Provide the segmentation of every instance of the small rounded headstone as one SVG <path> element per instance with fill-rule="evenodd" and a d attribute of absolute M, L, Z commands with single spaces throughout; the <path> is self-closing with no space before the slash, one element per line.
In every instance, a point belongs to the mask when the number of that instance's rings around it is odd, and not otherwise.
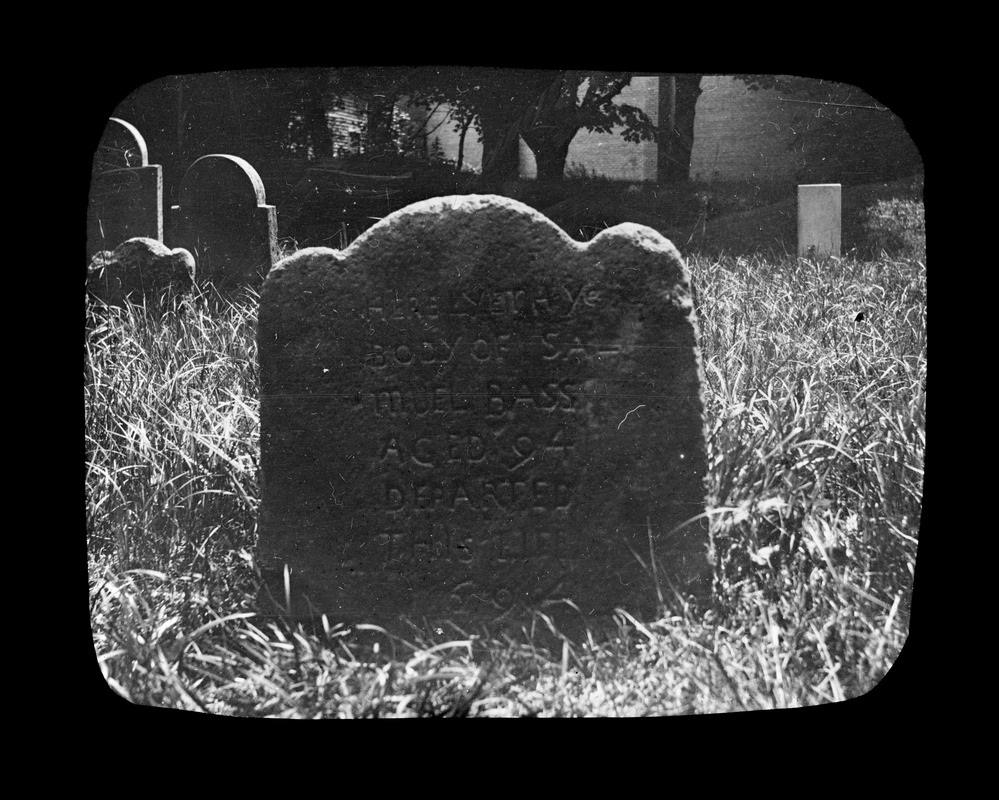
<path fill-rule="evenodd" d="M 155 239 L 137 237 L 125 241 L 112 251 L 100 251 L 92 257 L 88 270 L 87 288 L 91 295 L 107 304 L 121 305 L 127 300 L 134 303 L 158 301 L 165 296 L 186 294 L 193 289 L 196 270 L 194 257 L 184 248 L 171 249 Z"/>

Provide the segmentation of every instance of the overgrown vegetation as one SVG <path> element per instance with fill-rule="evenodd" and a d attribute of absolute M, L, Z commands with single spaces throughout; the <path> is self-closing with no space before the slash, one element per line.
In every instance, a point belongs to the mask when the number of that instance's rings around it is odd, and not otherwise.
<path fill-rule="evenodd" d="M 911 199 L 892 198 L 887 200 L 877 200 L 874 205 L 865 209 L 861 216 L 861 223 L 867 235 L 868 252 L 874 255 L 888 255 L 902 253 L 925 259 L 925 230 L 924 207 L 922 203 Z"/>
<path fill-rule="evenodd" d="M 92 307 L 86 336 L 85 385 L 90 603 L 96 653 L 110 688 L 135 703 L 232 715 L 297 717 L 619 715 L 703 713 L 819 704 L 863 695 L 889 671 L 907 638 L 920 519 L 925 441 L 926 273 L 924 258 L 882 256 L 875 259 L 812 260 L 691 256 L 688 263 L 697 284 L 708 415 L 713 595 L 699 606 L 673 603 L 656 619 L 634 619 L 625 608 L 616 615 L 617 636 L 580 642 L 560 638 L 540 615 L 518 636 L 489 641 L 454 630 L 405 642 L 373 630 L 313 629 L 256 618 L 254 549 L 258 506 L 258 417 L 255 298 L 218 307 L 198 297 L 159 316 L 142 307 Z M 909 205 L 872 209 L 872 226 L 920 242 L 922 234 Z"/>

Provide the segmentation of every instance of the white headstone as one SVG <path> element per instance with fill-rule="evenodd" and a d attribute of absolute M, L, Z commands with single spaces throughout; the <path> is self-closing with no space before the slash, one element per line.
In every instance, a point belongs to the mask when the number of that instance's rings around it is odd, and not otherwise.
<path fill-rule="evenodd" d="M 812 184 L 798 186 L 798 256 L 839 256 L 841 252 L 841 184 Z"/>

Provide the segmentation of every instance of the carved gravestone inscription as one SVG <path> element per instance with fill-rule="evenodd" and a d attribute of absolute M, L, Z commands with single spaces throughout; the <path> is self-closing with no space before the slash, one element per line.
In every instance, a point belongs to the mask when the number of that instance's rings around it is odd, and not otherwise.
<path fill-rule="evenodd" d="M 262 290 L 258 336 L 261 377 L 262 510 L 258 558 L 278 599 L 287 602 L 283 574 L 289 570 L 293 613 L 322 612 L 338 620 L 383 622 L 402 615 L 414 618 L 489 621 L 568 597 L 586 615 L 649 607 L 656 594 L 650 570 L 654 555 L 661 581 L 697 589 L 708 574 L 704 520 L 681 526 L 704 511 L 706 460 L 700 361 L 689 273 L 673 245 L 650 228 L 624 223 L 586 243 L 575 242 L 546 218 L 515 200 L 486 195 L 440 198 L 411 205 L 382 220 L 344 251 L 310 247 L 274 266 Z"/>

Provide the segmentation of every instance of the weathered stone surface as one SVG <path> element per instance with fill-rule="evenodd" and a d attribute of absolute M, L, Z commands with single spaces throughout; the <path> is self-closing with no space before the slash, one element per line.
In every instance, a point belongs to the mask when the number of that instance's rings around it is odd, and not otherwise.
<path fill-rule="evenodd" d="M 170 243 L 190 250 L 197 258 L 199 283 L 213 285 L 217 290 L 228 293 L 248 287 L 259 290 L 265 276 L 277 258 L 277 228 L 275 207 L 267 204 L 263 183 L 255 169 L 242 158 L 221 154 L 211 154 L 198 159 L 187 169 L 180 188 L 180 204 L 171 209 Z"/>
<path fill-rule="evenodd" d="M 135 127 L 123 120 L 111 117 L 94 158 L 88 210 L 88 259 L 95 253 L 112 249 L 129 238 L 144 237 L 163 241 L 162 171 L 160 165 L 149 165 L 147 148 L 144 139 Z"/>
<path fill-rule="evenodd" d="M 674 529 L 704 511 L 706 462 L 701 367 L 689 273 L 673 245 L 653 230 L 629 223 L 605 231 L 585 245 L 574 241 L 538 212 L 511 199 L 485 195 L 433 199 L 401 209 L 373 227 L 344 251 L 308 248 L 276 264 L 264 284 L 259 315 L 262 499 L 258 560 L 282 599 L 282 567 L 290 566 L 294 613 L 305 613 L 308 603 L 334 620 L 387 623 L 401 616 L 486 622 L 567 597 L 587 616 L 652 607 L 655 583 L 643 569 L 654 552 L 663 576 L 689 589 L 705 588 L 707 533 L 702 520 Z"/>
<path fill-rule="evenodd" d="M 187 293 L 193 288 L 195 276 L 195 264 L 193 256 L 185 249 L 170 249 L 155 239 L 137 237 L 124 242 L 112 251 L 101 251 L 91 258 L 88 273 L 88 291 L 95 297 L 108 304 L 122 305 L 126 299 L 135 303 L 158 302 L 162 299 Z"/>

